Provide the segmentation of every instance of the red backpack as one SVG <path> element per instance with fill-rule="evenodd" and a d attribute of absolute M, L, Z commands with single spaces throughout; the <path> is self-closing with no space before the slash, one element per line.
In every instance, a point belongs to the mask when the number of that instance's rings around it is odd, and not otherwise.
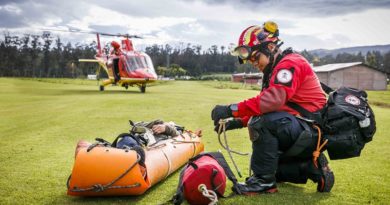
<path fill-rule="evenodd" d="M 233 183 L 233 189 L 238 190 L 234 188 L 238 182 L 221 152 L 209 152 L 207 153 L 202 153 L 190 159 L 188 163 L 184 167 L 180 174 L 179 182 L 176 193 L 172 199 L 173 203 L 177 205 L 181 204 L 185 199 L 190 204 L 208 204 L 214 201 L 214 204 L 217 200 L 217 197 L 223 197 L 226 186 L 226 175 Z"/>

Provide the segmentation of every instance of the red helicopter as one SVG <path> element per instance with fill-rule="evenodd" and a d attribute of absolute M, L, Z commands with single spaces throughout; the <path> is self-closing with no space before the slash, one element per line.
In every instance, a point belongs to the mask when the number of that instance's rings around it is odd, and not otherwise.
<path fill-rule="evenodd" d="M 114 34 L 94 32 L 97 37 L 97 54 L 95 55 L 95 59 L 79 59 L 79 62 L 91 62 L 98 63 L 99 67 L 96 74 L 99 81 L 100 71 L 102 69 L 107 73 L 108 79 L 102 80 L 99 87 L 100 91 L 104 91 L 104 87 L 111 84 L 114 85 L 118 85 L 127 89 L 131 86 L 137 85 L 142 93 L 146 93 L 146 84 L 157 81 L 157 76 L 151 58 L 146 53 L 134 50 L 131 38 L 142 38 L 136 35 L 120 34 Z M 110 53 L 103 52 L 100 43 L 100 35 L 122 37 L 121 44 L 113 40 L 111 43 L 112 48 Z"/>

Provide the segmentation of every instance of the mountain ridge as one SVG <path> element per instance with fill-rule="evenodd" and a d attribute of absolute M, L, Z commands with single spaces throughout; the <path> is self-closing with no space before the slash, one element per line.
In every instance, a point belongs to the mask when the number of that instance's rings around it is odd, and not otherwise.
<path fill-rule="evenodd" d="M 342 53 L 348 53 L 356 55 L 357 54 L 361 51 L 362 55 L 366 55 L 367 52 L 371 51 L 379 51 L 382 55 L 390 51 L 390 44 L 385 44 L 387 45 L 379 45 L 361 46 L 347 47 L 343 48 L 333 49 L 319 49 L 309 50 L 308 52 L 313 55 L 315 55 L 319 57 L 323 57 L 327 55 L 331 55 L 334 57 Z"/>

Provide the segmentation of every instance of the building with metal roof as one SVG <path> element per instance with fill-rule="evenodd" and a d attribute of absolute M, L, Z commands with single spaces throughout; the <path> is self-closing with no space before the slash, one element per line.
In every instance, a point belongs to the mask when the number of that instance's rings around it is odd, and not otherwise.
<path fill-rule="evenodd" d="M 356 88 L 366 90 L 387 90 L 387 77 L 385 73 L 375 69 L 361 62 L 353 62 L 349 63 L 345 63 L 329 64 L 321 66 L 316 66 L 312 68 L 316 73 L 320 80 L 322 82 L 334 89 L 343 86 Z"/>
<path fill-rule="evenodd" d="M 261 85 L 262 80 L 263 76 L 263 74 L 261 73 L 235 73 L 237 74 L 232 74 L 232 81 L 235 82 L 241 82 L 245 84 L 249 84 L 256 85 L 254 84 Z"/>

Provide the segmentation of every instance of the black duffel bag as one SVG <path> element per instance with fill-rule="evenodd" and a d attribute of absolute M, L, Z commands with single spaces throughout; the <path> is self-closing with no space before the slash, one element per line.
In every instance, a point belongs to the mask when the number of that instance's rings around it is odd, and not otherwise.
<path fill-rule="evenodd" d="M 368 103 L 367 98 L 367 94 L 365 91 L 346 87 L 342 87 L 330 93 L 326 107 L 323 111 L 322 120 L 322 126 L 324 134 L 324 139 L 328 140 L 326 148 L 328 152 L 330 159 L 343 159 L 360 156 L 361 151 L 364 147 L 366 143 L 371 141 L 376 130 L 376 125 L 374 113 Z"/>

